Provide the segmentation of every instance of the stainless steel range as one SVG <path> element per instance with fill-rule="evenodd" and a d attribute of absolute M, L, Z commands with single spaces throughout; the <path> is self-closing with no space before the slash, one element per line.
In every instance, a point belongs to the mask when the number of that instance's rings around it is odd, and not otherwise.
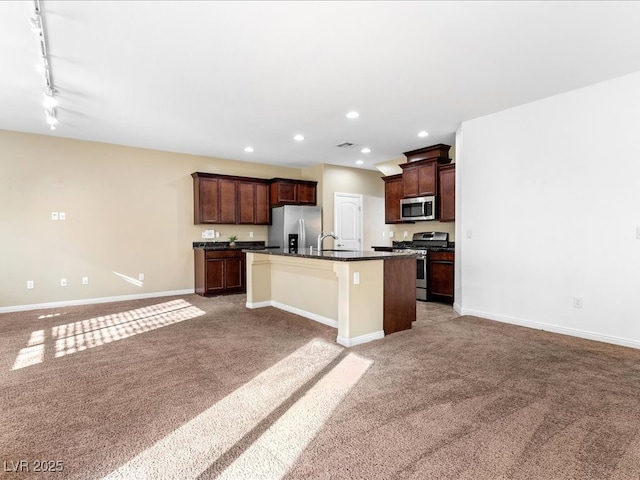
<path fill-rule="evenodd" d="M 427 270 L 428 250 L 434 248 L 443 248 L 449 246 L 449 236 L 447 232 L 419 232 L 413 234 L 412 243 L 404 242 L 400 242 L 394 246 L 393 251 L 400 252 L 408 252 L 417 254 L 417 266 L 416 299 L 425 301 L 427 300 L 428 284 L 428 272 Z"/>

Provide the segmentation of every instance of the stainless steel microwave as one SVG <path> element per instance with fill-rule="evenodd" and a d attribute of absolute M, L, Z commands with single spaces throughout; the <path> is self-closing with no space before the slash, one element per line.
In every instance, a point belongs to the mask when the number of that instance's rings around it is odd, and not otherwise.
<path fill-rule="evenodd" d="M 401 199 L 400 202 L 400 212 L 401 220 L 408 221 L 435 220 L 436 216 L 436 196 L 426 196 L 424 197 L 420 197 Z"/>

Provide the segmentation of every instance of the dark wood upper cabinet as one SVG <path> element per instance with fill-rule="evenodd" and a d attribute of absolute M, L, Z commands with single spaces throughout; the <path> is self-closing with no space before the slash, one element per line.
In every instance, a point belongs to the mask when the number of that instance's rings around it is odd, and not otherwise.
<path fill-rule="evenodd" d="M 231 180 L 217 177 L 204 177 L 199 174 L 192 174 L 194 175 L 194 224 L 204 224 L 235 223 L 236 213 L 236 182 Z"/>
<path fill-rule="evenodd" d="M 316 205 L 317 201 L 317 182 L 313 181 L 298 180 L 278 178 L 270 179 L 270 205 L 273 207 L 285 205 Z"/>
<path fill-rule="evenodd" d="M 437 181 L 437 165 L 436 160 L 423 160 L 412 163 L 399 165 L 403 170 L 403 187 L 404 197 L 418 197 L 423 196 L 436 195 Z"/>
<path fill-rule="evenodd" d="M 404 195 L 403 182 L 403 174 L 398 174 L 396 175 L 388 176 L 382 178 L 385 183 L 385 223 L 388 224 L 401 223 L 400 212 L 400 199 L 402 199 Z"/>
<path fill-rule="evenodd" d="M 237 224 L 268 224 L 270 219 L 270 214 L 268 194 L 268 187 L 266 181 L 237 181 L 237 205 L 238 209 Z"/>
<path fill-rule="evenodd" d="M 255 215 L 255 224 L 264 225 L 270 224 L 271 220 L 270 213 L 271 213 L 269 199 L 269 185 L 265 182 L 255 183 L 256 200 Z"/>
<path fill-rule="evenodd" d="M 227 224 L 236 223 L 237 203 L 236 205 L 237 187 L 237 183 L 235 180 L 225 179 L 219 179 L 220 199 L 219 205 L 220 207 L 220 219 L 218 223 Z"/>
<path fill-rule="evenodd" d="M 438 188 L 439 192 L 438 196 L 439 206 L 439 220 L 445 222 L 455 220 L 455 163 L 451 164 L 439 166 L 438 171 Z"/>
<path fill-rule="evenodd" d="M 298 184 L 298 200 L 299 204 L 304 205 L 316 205 L 317 201 L 317 182 L 305 181 L 299 181 Z"/>
<path fill-rule="evenodd" d="M 196 172 L 192 174 L 194 182 L 194 224 L 269 224 L 270 214 L 268 192 L 268 180 Z"/>
<path fill-rule="evenodd" d="M 438 169 L 440 165 L 450 163 L 451 159 L 448 156 L 450 146 L 443 144 L 435 145 L 403 153 L 407 159 L 407 163 L 399 165 L 403 170 L 403 180 L 404 192 L 403 194 L 405 198 L 412 197 L 429 196 L 438 194 Z"/>

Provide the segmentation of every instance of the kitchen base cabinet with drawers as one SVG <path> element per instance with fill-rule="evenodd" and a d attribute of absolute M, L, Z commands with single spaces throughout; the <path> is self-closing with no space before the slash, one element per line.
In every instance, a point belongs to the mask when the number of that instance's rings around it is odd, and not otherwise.
<path fill-rule="evenodd" d="M 245 268 L 245 262 L 246 254 L 241 250 L 216 250 L 194 249 L 195 261 L 195 293 L 200 295 L 207 296 L 236 293 L 242 293 L 246 292 Z"/>
<path fill-rule="evenodd" d="M 453 304 L 454 300 L 454 282 L 455 252 L 435 251 L 429 251 L 428 256 L 428 268 L 427 266 L 428 277 L 427 300 L 432 301 Z"/>

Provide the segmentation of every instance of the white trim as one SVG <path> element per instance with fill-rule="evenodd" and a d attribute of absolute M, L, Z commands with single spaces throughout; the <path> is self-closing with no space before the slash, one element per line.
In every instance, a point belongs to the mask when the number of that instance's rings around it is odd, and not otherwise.
<path fill-rule="evenodd" d="M 246 302 L 246 307 L 250 309 L 254 309 L 261 308 L 269 306 L 272 306 L 271 301 L 263 301 L 261 302 Z"/>
<path fill-rule="evenodd" d="M 350 347 L 358 345 L 372 341 L 384 338 L 385 335 L 383 330 L 378 331 L 367 334 L 351 338 L 346 338 L 338 335 L 336 340 L 338 344 L 342 345 L 346 347 Z"/>
<path fill-rule="evenodd" d="M 454 303 L 453 306 L 454 311 L 461 315 L 462 315 L 462 308 L 460 304 L 456 303 Z"/>
<path fill-rule="evenodd" d="M 508 316 L 461 308 L 460 315 L 469 315 L 530 328 L 566 335 L 623 346 L 633 348 L 640 349 L 640 341 L 633 340 L 614 336 L 600 334 L 579 329 L 569 328 L 541 322 L 526 320 Z"/>
<path fill-rule="evenodd" d="M 0 307 L 0 313 L 6 313 L 41 309 L 54 308 L 69 306 L 84 305 L 102 303 L 107 303 L 130 300 L 169 296 L 193 294 L 196 293 L 194 289 L 183 290 L 156 292 L 108 297 L 104 297 L 54 302 L 35 304 L 4 307 Z"/>
<path fill-rule="evenodd" d="M 338 328 L 338 321 L 327 317 L 310 312 L 285 304 L 273 300 L 269 303 L 274 307 L 293 313 L 318 322 L 329 326 L 334 328 Z"/>

